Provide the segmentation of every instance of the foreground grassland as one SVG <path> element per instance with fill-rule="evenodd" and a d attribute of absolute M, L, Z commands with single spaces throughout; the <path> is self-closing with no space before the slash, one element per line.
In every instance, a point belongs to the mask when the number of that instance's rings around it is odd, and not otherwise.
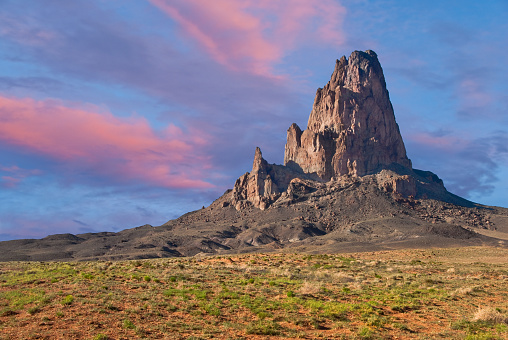
<path fill-rule="evenodd" d="M 329 255 L 281 254 L 254 254 L 214 257 L 142 260 L 115 262 L 68 262 L 0 263 L 0 339 L 245 339 L 268 338 L 323 339 L 508 339 L 508 250 L 497 248 L 461 248 Z"/>

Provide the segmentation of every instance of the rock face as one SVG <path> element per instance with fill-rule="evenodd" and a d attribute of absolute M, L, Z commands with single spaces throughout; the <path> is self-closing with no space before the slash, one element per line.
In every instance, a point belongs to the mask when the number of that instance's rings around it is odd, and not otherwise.
<path fill-rule="evenodd" d="M 354 51 L 348 59 L 344 56 L 337 61 L 330 81 L 322 88 L 318 89 L 308 123 L 307 128 L 304 132 L 294 123 L 288 128 L 284 159 L 284 166 L 267 163 L 262 157 L 261 150 L 256 148 L 252 171 L 243 175 L 236 181 L 232 194 L 232 204 L 239 210 L 252 206 L 263 210 L 282 196 L 292 196 L 291 185 L 294 179 L 312 180 L 326 182 L 345 175 L 355 177 L 373 174 L 385 169 L 396 167 L 403 169 L 401 176 L 392 178 L 388 181 L 383 180 L 379 185 L 385 191 L 400 194 L 405 197 L 417 195 L 417 183 L 413 177 L 411 161 L 407 158 L 405 149 L 393 111 L 381 66 L 375 53 L 369 50 L 365 52 Z"/>
<path fill-rule="evenodd" d="M 246 173 L 237 179 L 232 193 L 233 199 L 233 203 L 237 210 L 244 208 L 251 204 L 264 210 L 268 202 L 280 193 L 278 186 L 272 181 L 273 169 L 262 157 L 261 150 L 257 146 L 253 163 L 252 171 Z"/>
<path fill-rule="evenodd" d="M 371 50 L 364 52 L 354 51 L 348 59 L 344 56 L 336 62 L 335 69 L 329 82 L 322 88 L 318 88 L 306 130 L 302 132 L 296 124 L 292 124 L 287 132 L 287 142 L 285 148 L 284 164 L 307 173 L 315 173 L 322 179 L 326 181 L 342 175 L 362 176 L 374 173 L 393 164 L 398 164 L 411 169 L 411 163 L 407 156 L 389 97 L 382 69 L 375 53 Z"/>
<path fill-rule="evenodd" d="M 263 210 L 280 197 L 283 192 L 287 189 L 291 181 L 295 178 L 301 177 L 306 178 L 312 178 L 312 175 L 307 175 L 284 166 L 273 164 L 269 164 L 262 156 L 261 149 L 257 147 L 255 153 L 253 164 L 252 171 L 246 173 L 236 180 L 232 195 L 232 203 L 238 211 L 252 205 Z"/>

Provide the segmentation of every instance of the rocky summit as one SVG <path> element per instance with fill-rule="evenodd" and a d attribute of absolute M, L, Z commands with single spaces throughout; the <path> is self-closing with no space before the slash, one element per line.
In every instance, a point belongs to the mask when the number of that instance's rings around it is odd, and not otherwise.
<path fill-rule="evenodd" d="M 252 170 L 237 179 L 232 190 L 228 190 L 208 207 L 186 214 L 159 227 L 147 225 L 118 232 L 52 235 L 40 240 L 19 240 L 0 242 L 0 261 L 17 260 L 108 260 L 237 253 L 241 252 L 290 250 L 311 253 L 379 250 L 383 249 L 485 245 L 506 247 L 508 243 L 508 209 L 477 204 L 448 192 L 440 178 L 431 172 L 414 169 L 407 155 L 390 100 L 382 68 L 375 53 L 370 51 L 354 51 L 348 58 L 344 56 L 337 60 L 330 81 L 317 91 L 306 129 L 302 131 L 295 123 L 288 128 L 283 165 L 271 164 L 264 159 L 259 148 L 255 149 Z"/>
<path fill-rule="evenodd" d="M 411 163 L 407 156 L 404 144 L 395 117 L 381 66 L 375 52 L 369 50 L 365 52 L 354 51 L 347 60 L 345 56 L 337 61 L 330 80 L 325 86 L 317 91 L 306 129 L 302 131 L 298 125 L 294 123 L 288 129 L 284 157 L 284 166 L 269 164 L 262 157 L 261 150 L 256 148 L 252 171 L 245 174 L 236 181 L 232 196 L 233 205 L 238 209 L 244 208 L 249 204 L 264 210 L 275 201 L 286 198 L 291 181 L 301 179 L 315 180 L 323 182 L 334 181 L 343 176 L 358 177 L 391 171 L 388 177 L 382 175 L 378 184 L 384 191 L 393 192 L 405 197 L 433 197 L 449 202 L 457 199 L 448 194 L 441 180 L 435 175 L 429 172 L 413 171 Z"/>
<path fill-rule="evenodd" d="M 335 69 L 329 82 L 322 88 L 318 88 L 306 130 L 302 131 L 295 123 L 288 130 L 285 150 L 284 165 L 294 166 L 306 173 L 314 173 L 325 181 L 344 175 L 362 176 L 374 173 L 395 163 L 410 169 L 411 163 L 407 156 L 389 97 L 382 69 L 376 54 L 372 51 L 360 52 L 355 50 L 347 60 L 344 56 L 336 62 Z"/>

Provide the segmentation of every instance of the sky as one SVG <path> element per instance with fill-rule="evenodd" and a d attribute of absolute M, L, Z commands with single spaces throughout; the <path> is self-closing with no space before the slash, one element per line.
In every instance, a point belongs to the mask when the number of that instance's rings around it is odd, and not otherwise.
<path fill-rule="evenodd" d="M 50 234 L 117 231 L 146 224 L 157 225 L 209 204 L 234 185 L 235 179 L 251 169 L 256 145 L 260 147 L 267 162 L 282 164 L 287 128 L 294 122 L 305 129 L 317 88 L 326 85 L 335 67 L 335 60 L 356 50 L 375 50 L 381 63 L 399 127 L 414 168 L 432 171 L 442 178 L 448 191 L 482 204 L 508 207 L 508 1 L 438 0 L 417 1 L 331 0 L 0 0 L 0 240 L 44 237 Z"/>

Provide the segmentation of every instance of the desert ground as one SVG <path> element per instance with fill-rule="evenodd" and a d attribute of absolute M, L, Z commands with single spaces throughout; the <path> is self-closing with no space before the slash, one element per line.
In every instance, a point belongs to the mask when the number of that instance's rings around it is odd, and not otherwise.
<path fill-rule="evenodd" d="M 508 249 L 499 247 L 462 247 L 458 248 L 400 250 L 336 254 L 264 253 L 122 261 L 67 262 L 0 262 L 0 339 L 280 339 L 508 339 Z"/>

